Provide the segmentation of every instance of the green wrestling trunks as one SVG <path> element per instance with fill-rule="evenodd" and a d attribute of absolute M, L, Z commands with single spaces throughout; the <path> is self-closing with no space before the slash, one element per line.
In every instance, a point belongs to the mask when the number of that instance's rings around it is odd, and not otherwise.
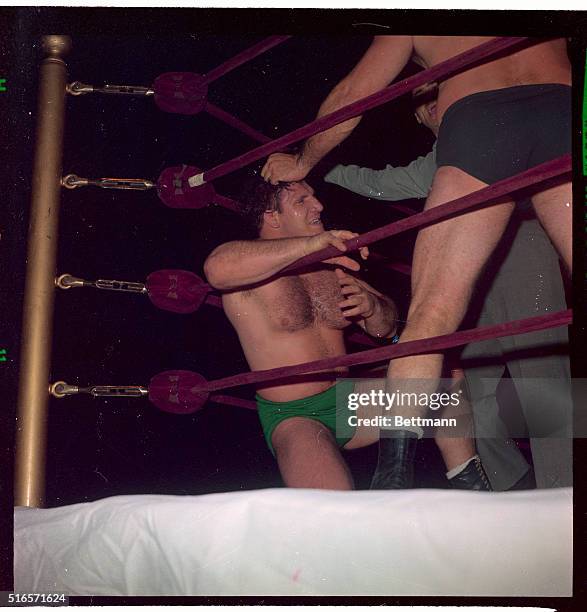
<path fill-rule="evenodd" d="M 267 444 L 273 455 L 275 454 L 271 440 L 273 432 L 279 423 L 293 417 L 303 417 L 315 420 L 325 425 L 333 434 L 339 447 L 343 447 L 354 435 L 355 428 L 347 424 L 347 406 L 339 406 L 338 411 L 336 406 L 337 390 L 345 396 L 353 391 L 354 385 L 352 381 L 341 381 L 321 393 L 304 398 L 287 402 L 275 402 L 267 400 L 257 394 L 256 398 L 259 416 Z M 338 424 L 338 429 L 342 436 L 337 436 L 337 413 L 341 419 Z"/>

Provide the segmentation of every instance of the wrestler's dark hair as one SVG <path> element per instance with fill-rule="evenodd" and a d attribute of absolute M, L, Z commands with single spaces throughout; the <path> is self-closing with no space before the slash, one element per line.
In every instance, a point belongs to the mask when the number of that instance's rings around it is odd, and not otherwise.
<path fill-rule="evenodd" d="M 247 223 L 248 229 L 258 236 L 263 223 L 263 214 L 267 211 L 281 211 L 280 196 L 284 189 L 287 189 L 294 183 L 290 182 L 281 182 L 275 185 L 265 181 L 260 175 L 257 175 L 248 180 L 243 189 L 239 199 L 241 204 L 241 212 Z"/>

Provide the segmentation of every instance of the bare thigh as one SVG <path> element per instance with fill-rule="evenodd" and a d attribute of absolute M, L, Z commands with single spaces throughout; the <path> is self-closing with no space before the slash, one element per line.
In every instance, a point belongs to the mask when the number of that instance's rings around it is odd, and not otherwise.
<path fill-rule="evenodd" d="M 338 448 L 335 438 L 328 428 L 316 420 L 300 417 L 294 417 L 281 422 L 275 429 L 272 436 L 272 442 L 282 477 L 287 487 L 345 490 L 350 490 L 354 488 L 351 473 Z"/>
<path fill-rule="evenodd" d="M 572 272 L 572 184 L 568 182 L 545 190 L 532 196 L 532 202 L 537 215 L 546 232 L 565 263 L 569 272 Z"/>
<path fill-rule="evenodd" d="M 425 328 L 429 323 L 431 332 L 448 333 L 458 327 L 466 311 L 474 285 L 481 271 L 504 232 L 514 207 L 513 201 L 504 200 L 498 204 L 479 210 L 466 213 L 423 229 L 419 232 L 415 247 L 412 271 L 412 300 L 407 320 Z M 440 167 L 435 176 L 432 189 L 425 206 L 427 210 L 486 187 L 485 183 L 454 167 Z"/>

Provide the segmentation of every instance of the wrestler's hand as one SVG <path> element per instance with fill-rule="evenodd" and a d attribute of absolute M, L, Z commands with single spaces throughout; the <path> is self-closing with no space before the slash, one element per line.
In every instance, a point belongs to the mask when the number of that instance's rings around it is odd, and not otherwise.
<path fill-rule="evenodd" d="M 368 285 L 362 281 L 336 268 L 335 272 L 341 288 L 341 292 L 346 299 L 338 304 L 342 311 L 343 316 L 348 317 L 360 317 L 364 319 L 370 318 L 374 313 L 377 307 L 377 299 L 375 295 L 368 290 Z"/>
<path fill-rule="evenodd" d="M 304 163 L 299 155 L 282 153 L 275 153 L 269 156 L 261 172 L 261 176 L 267 181 L 275 185 L 280 182 L 299 181 L 303 180 L 312 168 Z"/>
<path fill-rule="evenodd" d="M 345 244 L 345 241 L 356 238 L 359 234 L 345 230 L 329 230 L 308 238 L 305 250 L 306 255 L 319 251 L 329 246 L 333 246 L 343 252 L 348 250 Z M 360 270 L 360 264 L 354 260 L 345 256 L 331 258 L 324 261 L 327 263 L 340 265 L 351 270 L 356 271 Z M 367 259 L 369 252 L 367 247 L 361 247 L 359 251 L 362 258 Z"/>

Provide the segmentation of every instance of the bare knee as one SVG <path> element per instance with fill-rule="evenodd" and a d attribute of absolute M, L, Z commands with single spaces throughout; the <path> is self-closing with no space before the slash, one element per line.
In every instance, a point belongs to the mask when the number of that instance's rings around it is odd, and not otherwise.
<path fill-rule="evenodd" d="M 408 314 L 408 325 L 413 331 L 417 330 L 422 337 L 429 337 L 453 332 L 457 329 L 467 309 L 470 297 L 469 291 L 458 295 L 453 295 L 450 300 L 443 298 L 433 297 L 429 295 L 414 295 Z"/>

